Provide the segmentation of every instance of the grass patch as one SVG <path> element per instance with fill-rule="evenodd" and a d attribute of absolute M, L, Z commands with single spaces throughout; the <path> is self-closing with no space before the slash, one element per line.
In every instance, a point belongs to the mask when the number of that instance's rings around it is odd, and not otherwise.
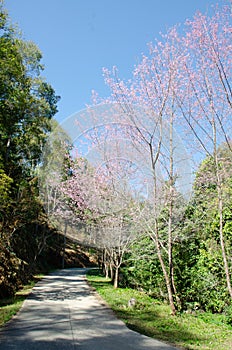
<path fill-rule="evenodd" d="M 190 314 L 183 314 L 175 316 L 171 316 L 170 310 L 169 306 L 158 301 L 150 297 L 145 294 L 129 288 L 122 288 L 114 289 L 110 281 L 99 275 L 97 270 L 90 270 L 87 279 L 96 290 L 114 311 L 118 317 L 124 321 L 128 327 L 136 331 L 149 336 L 184 349 L 199 350 L 199 349 L 210 350 L 221 350 L 232 349 L 232 327 L 226 324 L 224 315 L 205 313 L 199 313 L 194 315 Z M 132 308 L 128 306 L 128 301 L 132 298 L 136 298 L 136 305 Z"/>
<path fill-rule="evenodd" d="M 19 311 L 22 306 L 23 303 L 26 298 L 30 293 L 36 282 L 42 278 L 43 277 L 39 275 L 34 277 L 34 278 L 30 283 L 26 285 L 16 293 L 14 297 L 2 299 L 0 301 L 0 327 L 1 327 L 13 317 Z"/>

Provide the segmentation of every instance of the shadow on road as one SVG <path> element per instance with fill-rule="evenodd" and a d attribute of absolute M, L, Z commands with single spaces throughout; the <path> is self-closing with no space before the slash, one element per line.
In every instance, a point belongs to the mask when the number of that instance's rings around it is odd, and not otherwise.
<path fill-rule="evenodd" d="M 43 279 L 33 288 L 33 292 L 25 302 L 20 313 L 0 331 L 0 350 L 67 350 L 133 350 L 173 350 L 174 348 L 150 338 L 139 334 L 130 330 L 119 320 L 114 316 L 113 312 L 99 302 L 94 293 L 89 287 L 85 279 L 86 269 L 69 269 L 54 272 Z"/>

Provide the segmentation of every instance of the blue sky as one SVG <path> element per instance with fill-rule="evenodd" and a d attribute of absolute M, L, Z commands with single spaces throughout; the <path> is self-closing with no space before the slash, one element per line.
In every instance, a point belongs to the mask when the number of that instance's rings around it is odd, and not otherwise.
<path fill-rule="evenodd" d="M 23 38 L 35 42 L 43 53 L 43 63 L 45 67 L 43 75 L 61 97 L 58 107 L 59 111 L 56 117 L 58 121 L 62 121 L 71 115 L 85 108 L 86 104 L 90 104 L 91 91 L 96 90 L 102 98 L 110 93 L 105 85 L 102 75 L 102 67 L 110 68 L 115 65 L 119 70 L 120 77 L 129 79 L 134 66 L 140 59 L 142 53 L 147 53 L 147 43 L 159 37 L 159 32 L 164 32 L 172 26 L 178 23 L 184 23 L 187 18 L 191 18 L 198 9 L 205 13 L 213 4 L 225 2 L 221 0 L 65 0 L 5 0 L 5 6 L 13 22 L 18 24 L 23 33 Z"/>

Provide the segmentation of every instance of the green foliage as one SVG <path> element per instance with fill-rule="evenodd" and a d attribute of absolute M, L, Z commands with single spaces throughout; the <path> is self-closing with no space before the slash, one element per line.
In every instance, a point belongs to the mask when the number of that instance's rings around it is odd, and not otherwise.
<path fill-rule="evenodd" d="M 0 298 L 3 298 L 9 296 L 13 296 L 19 287 L 21 283 L 21 281 L 18 277 L 19 274 L 22 267 L 22 265 L 20 259 L 16 257 L 16 255 L 11 251 L 10 251 L 9 247 L 4 244 L 1 236 L 0 251 Z"/>
<path fill-rule="evenodd" d="M 13 179 L 6 175 L 3 169 L 0 169 L 0 220 L 3 219 L 4 216 L 8 211 L 10 207 L 11 201 L 11 196 L 10 198 L 11 192 L 11 188 L 13 181 Z"/>
<path fill-rule="evenodd" d="M 164 281 L 163 276 L 159 262 L 155 252 L 154 244 L 151 239 L 145 236 L 133 244 L 131 248 L 131 252 L 127 254 L 126 261 L 126 266 L 121 270 L 122 274 L 120 285 L 129 286 L 135 288 L 139 290 L 143 290 L 152 295 L 156 297 L 162 298 L 166 298 L 166 289 Z"/>
<path fill-rule="evenodd" d="M 189 310 L 194 313 L 196 308 L 206 311 L 220 313 L 224 311 L 231 300 L 227 290 L 223 260 L 221 250 L 219 230 L 218 200 L 216 186 L 216 178 L 214 169 L 215 165 L 212 158 L 206 158 L 199 167 L 196 177 L 193 196 L 191 201 L 187 206 L 179 222 L 177 221 L 173 230 L 173 257 L 175 285 L 177 290 L 177 295 L 180 301 L 182 311 Z M 127 257 L 127 261 L 122 271 L 123 275 L 121 286 L 131 286 L 138 289 L 141 289 L 160 299 L 166 299 L 166 289 L 163 280 L 163 276 L 158 259 L 154 243 L 148 238 L 145 237 L 140 239 L 131 247 L 131 251 Z M 232 256 L 232 241 L 231 237 L 232 227 L 232 207 L 231 194 L 232 188 L 231 165 L 231 156 L 224 144 L 220 149 L 220 169 L 222 180 L 222 191 L 224 207 L 223 210 L 223 230 L 228 257 Z M 160 236 L 162 240 L 162 234 L 167 228 L 165 225 L 165 213 L 163 210 L 160 220 Z M 230 274 L 232 274 L 232 264 L 230 264 Z M 165 252 L 165 240 L 162 244 Z M 221 157 L 226 154 L 226 157 Z"/>
<path fill-rule="evenodd" d="M 226 320 L 227 324 L 230 324 L 228 325 L 232 326 L 232 305 L 228 305 L 225 309 Z"/>
<path fill-rule="evenodd" d="M 44 81 L 41 75 L 42 66 L 40 62 L 42 55 L 34 43 L 23 41 L 15 31 L 9 29 L 7 21 L 3 25 L 0 37 L 0 127 L 1 137 L 0 141 L 1 149 L 1 157 L 6 174 L 17 180 L 23 174 L 30 175 L 31 168 L 35 167 L 39 160 L 41 153 L 41 148 L 45 142 L 46 134 L 50 129 L 50 125 L 49 121 L 57 110 L 56 104 L 59 98 L 56 96 L 52 87 Z"/>
<path fill-rule="evenodd" d="M 199 250 L 199 258 L 196 264 L 192 270 L 192 286 L 195 287 L 195 301 L 198 301 L 201 306 L 207 311 L 217 312 L 221 312 L 225 306 L 229 298 L 227 292 L 224 278 L 223 277 L 223 265 L 222 258 L 220 253 L 220 249 L 214 241 L 208 241 L 210 242 L 205 242 L 204 246 Z M 198 291 L 201 290 L 201 293 Z"/>
<path fill-rule="evenodd" d="M 178 288 L 181 294 L 182 301 L 184 309 L 190 303 L 196 303 L 205 310 L 216 312 L 222 312 L 230 300 L 226 284 L 224 265 L 221 250 L 219 228 L 218 195 L 216 188 L 215 164 L 212 158 L 208 157 L 202 162 L 196 175 L 196 180 L 194 186 L 194 192 L 191 209 L 185 218 L 193 229 L 190 236 L 186 235 L 186 239 L 184 246 L 177 248 L 179 273 L 177 278 Z M 231 230 L 231 211 L 232 205 L 230 193 L 231 193 L 231 161 L 232 157 L 226 145 L 222 145 L 218 151 L 219 161 L 219 175 L 221 179 L 223 203 L 223 232 L 225 239 L 225 243 L 228 256 L 231 256 L 232 249 Z M 230 264 L 230 273 L 232 273 L 232 267 Z"/>
<path fill-rule="evenodd" d="M 129 288 L 124 288 L 114 289 L 111 283 L 102 277 L 97 275 L 97 270 L 93 270 L 91 274 L 87 276 L 88 280 L 91 284 L 110 306 L 114 311 L 118 317 L 122 319 L 128 327 L 136 331 L 172 344 L 178 347 L 195 350 L 199 349 L 218 350 L 230 349 L 232 343 L 231 326 L 225 324 L 225 319 L 224 315 L 219 315 L 203 312 L 200 310 L 190 314 L 185 313 L 174 316 L 170 316 L 170 309 L 167 304 L 146 295 L 146 293 L 137 291 Z M 134 307 L 128 307 L 128 301 L 132 298 L 136 298 L 136 303 Z"/>

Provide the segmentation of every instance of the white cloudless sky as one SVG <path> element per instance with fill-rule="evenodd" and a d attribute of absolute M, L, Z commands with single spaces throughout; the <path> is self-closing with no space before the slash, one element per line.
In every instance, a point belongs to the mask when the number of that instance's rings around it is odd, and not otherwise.
<path fill-rule="evenodd" d="M 109 91 L 104 82 L 102 75 L 102 67 L 118 66 L 120 78 L 130 79 L 134 65 L 138 63 L 142 53 L 147 53 L 147 43 L 159 38 L 160 32 L 164 32 L 175 24 L 183 24 L 187 18 L 191 18 L 198 10 L 204 13 L 210 10 L 211 6 L 217 3 L 221 5 L 227 2 L 223 0 L 96 0 L 5 0 L 5 6 L 13 23 L 17 23 L 23 34 L 23 39 L 34 41 L 42 52 L 45 68 L 43 75 L 61 97 L 58 107 L 59 111 L 56 117 L 57 121 L 63 121 L 72 114 L 85 108 L 91 101 L 91 91 L 96 90 L 103 97 L 109 95 Z"/>

